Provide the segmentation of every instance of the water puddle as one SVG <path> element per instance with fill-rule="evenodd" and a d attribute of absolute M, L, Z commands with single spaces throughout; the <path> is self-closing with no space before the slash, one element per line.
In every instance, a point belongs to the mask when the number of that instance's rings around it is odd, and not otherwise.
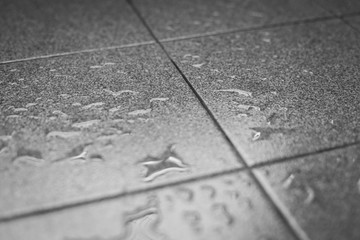
<path fill-rule="evenodd" d="M 240 95 L 248 97 L 252 97 L 252 93 L 247 91 L 236 89 L 223 89 L 221 90 L 213 90 L 216 92 L 225 92 L 236 93 Z M 246 106 L 245 104 L 244 106 Z"/>
<path fill-rule="evenodd" d="M 104 89 L 104 93 L 105 92 L 113 96 L 114 97 L 118 97 L 124 94 L 131 94 L 135 95 L 139 93 L 138 92 L 130 90 L 123 90 L 116 92 L 114 92 L 108 89 Z"/>
<path fill-rule="evenodd" d="M 82 107 L 83 110 L 87 110 L 95 108 L 100 108 L 104 107 L 105 103 L 103 102 L 95 102 L 97 103 L 92 103 Z"/>
<path fill-rule="evenodd" d="M 249 129 L 255 131 L 253 135 L 253 141 L 264 140 L 268 140 L 272 135 L 277 134 L 289 134 L 295 131 L 295 129 L 289 128 L 279 128 L 261 127 L 254 127 Z"/>
<path fill-rule="evenodd" d="M 200 68 L 206 63 L 201 63 L 197 64 L 193 64 L 192 66 L 196 68 Z"/>
<path fill-rule="evenodd" d="M 171 146 L 159 157 L 146 157 L 141 163 L 146 169 L 147 170 L 145 175 L 143 179 L 146 183 L 152 181 L 158 177 L 167 173 L 172 172 L 182 172 L 187 170 L 187 165 L 183 163 L 183 162 L 179 156 L 174 152 L 173 146 Z"/>
<path fill-rule="evenodd" d="M 24 166 L 24 165 L 40 167 L 44 165 L 45 165 L 46 161 L 43 159 L 42 154 L 39 150 L 29 149 L 23 147 L 19 147 L 21 148 L 18 148 L 16 157 L 13 158 L 12 163 L 16 166 Z"/>

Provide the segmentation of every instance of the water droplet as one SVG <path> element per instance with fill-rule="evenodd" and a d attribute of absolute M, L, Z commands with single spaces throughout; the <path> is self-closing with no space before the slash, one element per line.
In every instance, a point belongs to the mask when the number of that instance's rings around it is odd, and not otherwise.
<path fill-rule="evenodd" d="M 28 111 L 28 109 L 24 108 L 14 108 L 13 111 L 15 113 L 19 113 Z"/>
<path fill-rule="evenodd" d="M 213 211 L 216 216 L 217 220 L 218 219 L 222 218 L 224 222 L 228 225 L 232 225 L 234 222 L 234 218 L 229 212 L 226 205 L 222 203 L 217 203 L 213 205 L 212 208 Z"/>
<path fill-rule="evenodd" d="M 123 94 L 131 94 L 135 95 L 139 93 L 138 92 L 130 90 L 123 90 L 116 92 L 114 92 L 108 89 L 104 89 L 104 93 L 105 92 L 113 96 L 114 97 L 118 97 L 122 95 Z"/>
<path fill-rule="evenodd" d="M 183 217 L 184 219 L 190 226 L 194 231 L 198 233 L 199 232 L 202 230 L 201 225 L 201 216 L 198 212 L 194 211 L 184 211 L 183 213 Z"/>
<path fill-rule="evenodd" d="M 193 64 L 192 66 L 197 68 L 201 68 L 205 63 L 201 63 L 197 64 Z"/>
<path fill-rule="evenodd" d="M 77 137 L 82 133 L 78 131 L 65 132 L 59 131 L 53 131 L 47 134 L 48 139 L 49 138 L 60 138 L 67 139 Z"/>
<path fill-rule="evenodd" d="M 109 113 L 112 114 L 113 114 L 119 111 L 124 110 L 124 107 L 120 105 L 121 106 L 119 106 L 109 109 Z"/>
<path fill-rule="evenodd" d="M 236 89 L 224 89 L 220 90 L 215 90 L 215 92 L 225 92 L 236 93 L 240 95 L 242 95 L 248 97 L 252 97 L 252 93 L 247 91 Z"/>
<path fill-rule="evenodd" d="M 27 105 L 26 103 L 26 108 L 29 108 L 37 105 L 37 103 L 28 103 Z"/>
<path fill-rule="evenodd" d="M 177 196 L 183 200 L 189 202 L 193 200 L 194 194 L 192 190 L 184 187 L 179 187 L 175 189 Z"/>
<path fill-rule="evenodd" d="M 92 103 L 82 107 L 83 110 L 87 110 L 97 108 L 101 108 L 106 104 L 103 102 L 95 102 L 97 103 Z"/>
<path fill-rule="evenodd" d="M 154 101 L 166 101 L 170 99 L 168 98 L 152 98 L 151 100 L 150 98 L 150 103 Z"/>
<path fill-rule="evenodd" d="M 15 72 L 19 70 L 16 69 L 15 69 L 8 70 L 11 72 Z"/>
<path fill-rule="evenodd" d="M 144 181 L 148 182 L 152 181 L 158 177 L 169 172 L 176 171 L 181 172 L 186 171 L 187 165 L 186 166 L 174 151 L 173 146 L 171 146 L 159 157 L 153 157 L 149 156 L 145 158 L 142 162 L 142 165 L 146 167 L 147 171 L 144 177 Z"/>
<path fill-rule="evenodd" d="M 29 149 L 22 147 L 21 147 L 17 149 L 17 153 L 16 157 L 12 160 L 13 164 L 17 166 L 27 165 L 34 166 L 42 166 L 46 163 L 44 159 L 42 158 L 42 154 L 39 150 Z"/>
<path fill-rule="evenodd" d="M 239 108 L 242 110 L 248 111 L 254 109 L 255 111 L 259 111 L 261 110 L 260 107 L 249 105 L 247 105 L 239 104 L 238 107 Z"/>
<path fill-rule="evenodd" d="M 240 113 L 236 115 L 238 116 L 236 117 L 243 118 L 248 117 L 248 114 L 244 113 Z"/>
<path fill-rule="evenodd" d="M 307 198 L 304 201 L 305 204 L 311 204 L 315 198 L 315 192 L 311 187 L 307 186 L 305 186 L 305 190 L 307 194 Z"/>
<path fill-rule="evenodd" d="M 102 161 L 100 162 L 104 161 L 104 159 L 102 155 L 95 153 L 96 154 L 91 154 L 89 157 L 90 160 L 97 161 Z"/>
<path fill-rule="evenodd" d="M 71 106 L 76 107 L 80 107 L 83 105 L 81 103 L 77 102 L 71 104 L 73 105 Z"/>
<path fill-rule="evenodd" d="M 264 127 L 266 128 L 260 127 L 252 127 L 254 128 L 249 128 L 256 132 L 255 134 L 258 132 L 262 133 L 255 139 L 258 140 L 265 140 L 269 139 L 271 135 L 276 134 L 289 134 L 295 131 L 295 129 L 289 128 L 276 128 Z"/>
<path fill-rule="evenodd" d="M 92 65 L 94 66 L 90 66 L 90 69 L 96 69 L 101 68 L 104 66 L 98 65 Z"/>
<path fill-rule="evenodd" d="M 63 112 L 59 110 L 54 110 L 52 113 L 52 114 L 57 116 L 60 117 L 64 118 L 68 118 L 68 115 Z"/>
<path fill-rule="evenodd" d="M 54 162 L 57 162 L 67 160 L 86 160 L 88 153 L 86 150 L 86 147 L 91 144 L 90 143 L 84 144 L 78 146 L 74 148 L 68 152 L 66 153 L 66 157 L 64 158 L 60 158 L 55 160 Z"/>
<path fill-rule="evenodd" d="M 163 234 L 158 231 L 157 227 L 159 220 L 159 216 L 157 208 L 152 206 L 145 207 L 139 208 L 132 212 L 126 214 L 124 218 L 124 222 L 126 228 L 124 236 L 119 239 L 129 239 L 127 240 L 144 239 L 164 240 L 169 239 Z"/>
<path fill-rule="evenodd" d="M 259 140 L 261 136 L 261 132 L 255 132 L 253 135 L 252 140 L 255 141 Z"/>
<path fill-rule="evenodd" d="M 204 185 L 200 187 L 201 190 L 206 193 L 207 196 L 211 199 L 213 199 L 216 195 L 216 189 L 213 187 L 209 185 Z"/>
<path fill-rule="evenodd" d="M 94 119 L 96 120 L 92 120 L 76 123 L 72 124 L 72 127 L 82 129 L 92 127 L 92 126 L 97 124 L 101 121 L 98 119 Z"/>
<path fill-rule="evenodd" d="M 53 72 L 57 71 L 55 70 L 57 69 L 51 69 L 48 71 Z"/>
<path fill-rule="evenodd" d="M 115 63 L 111 62 L 105 62 L 104 65 L 115 65 Z"/>
<path fill-rule="evenodd" d="M 153 110 L 151 109 L 139 109 L 141 110 L 136 110 L 128 113 L 128 115 L 134 116 L 139 115 L 144 115 L 149 113 Z"/>
<path fill-rule="evenodd" d="M 69 94 L 59 94 L 60 97 L 64 99 L 67 99 L 71 97 Z"/>
<path fill-rule="evenodd" d="M 295 178 L 295 175 L 291 174 L 283 181 L 283 182 L 282 186 L 287 189 L 290 187 L 293 182 Z"/>

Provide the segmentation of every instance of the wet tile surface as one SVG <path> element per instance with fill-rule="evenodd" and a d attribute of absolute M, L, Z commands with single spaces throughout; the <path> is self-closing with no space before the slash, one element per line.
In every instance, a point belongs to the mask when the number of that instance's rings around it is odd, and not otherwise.
<path fill-rule="evenodd" d="M 312 1 L 276 0 L 270 0 L 241 1 L 231 0 L 226 1 L 206 0 L 198 0 L 194 1 L 190 0 L 181 1 L 171 0 L 134 0 L 135 5 L 138 7 L 145 20 L 150 26 L 152 30 L 159 39 L 212 32 L 246 28 L 298 20 L 324 16 L 329 14 L 322 9 L 313 4 Z"/>
<path fill-rule="evenodd" d="M 240 167 L 230 148 L 210 119 L 163 53 L 155 44 L 141 47 L 74 55 L 63 57 L 9 64 L 0 66 L 0 94 L 1 98 L 0 113 L 0 200 L 0 215 L 4 216 L 40 208 L 45 208 L 104 195 L 144 188 L 161 183 L 166 183 L 213 172 Z"/>
<path fill-rule="evenodd" d="M 65 52 L 135 43 L 152 40 L 145 29 L 125 1 L 106 0 L 106 1 L 87 0 L 71 1 L 72 0 L 59 1 L 33 0 L 35 1 L 15 0 L 5 0 L 0 3 L 0 20 L 2 24 L 0 26 L 0 61 L 12 60 L 22 58 Z"/>
<path fill-rule="evenodd" d="M 336 14 L 342 15 L 340 14 L 346 14 L 360 12 L 360 2 L 356 0 L 318 0 L 318 4 L 324 8 Z"/>
<path fill-rule="evenodd" d="M 165 43 L 167 50 L 214 113 L 246 160 L 252 164 L 257 162 L 304 153 L 359 140 L 360 119 L 359 108 L 360 100 L 358 79 L 360 78 L 358 53 L 360 49 L 358 32 L 336 20 L 325 22 L 270 29 L 262 31 L 238 33 Z"/>
<path fill-rule="evenodd" d="M 62 239 L 83 240 L 94 239 L 98 240 L 107 239 L 203 239 L 244 239 L 253 240 L 266 239 L 289 240 L 293 239 L 285 227 L 281 223 L 269 205 L 258 191 L 255 185 L 245 173 L 241 173 L 185 184 L 137 195 L 76 208 L 28 218 L 6 223 L 0 225 L 0 237 L 4 239 L 21 239 L 25 237 L 30 240 L 58 240 Z"/>
<path fill-rule="evenodd" d="M 352 147 L 306 158 L 267 167 L 257 170 L 261 174 L 267 178 L 282 200 L 289 208 L 294 215 L 296 219 L 308 233 L 311 239 L 328 240 L 344 239 L 355 240 L 360 238 L 360 230 L 358 227 L 360 223 L 360 175 L 359 171 L 360 163 L 360 145 Z"/>

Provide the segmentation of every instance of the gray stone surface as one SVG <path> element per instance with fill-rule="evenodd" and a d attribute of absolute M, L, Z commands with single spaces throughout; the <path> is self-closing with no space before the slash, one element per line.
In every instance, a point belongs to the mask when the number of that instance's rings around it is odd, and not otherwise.
<path fill-rule="evenodd" d="M 348 14 L 360 12 L 360 1 L 356 0 L 318 0 L 318 4 L 324 8 L 336 14 L 340 15 L 344 14 Z"/>
<path fill-rule="evenodd" d="M 163 239 L 184 240 L 207 239 L 214 240 L 223 239 L 234 240 L 240 239 L 253 240 L 266 239 L 289 240 L 293 239 L 289 232 L 279 220 L 273 210 L 265 200 L 247 174 L 241 173 L 176 186 L 142 194 L 80 207 L 5 223 L 0 226 L 0 239 L 16 240 L 14 239 L 43 240 L 84 239 L 88 240 L 93 239 L 99 240 L 106 239 Z"/>
<path fill-rule="evenodd" d="M 340 21 L 333 20 L 323 22 L 277 28 L 251 32 L 244 32 L 165 43 L 167 50 L 209 106 L 247 161 L 252 163 L 309 152 L 359 140 L 360 120 L 360 103 L 359 66 L 360 60 L 358 56 L 360 45 L 358 33 Z"/>
<path fill-rule="evenodd" d="M 224 31 L 234 29 L 240 29 L 259 26 L 319 17 L 329 14 L 309 0 L 300 1 L 292 0 L 261 0 L 245 1 L 229 0 L 225 1 L 207 0 L 133 0 L 136 5 L 156 36 L 161 39 L 213 32 Z"/>
<path fill-rule="evenodd" d="M 346 21 L 354 27 L 360 32 L 360 16 L 353 16 L 355 17 L 351 17 L 345 18 Z"/>
<path fill-rule="evenodd" d="M 81 54 L 55 58 L 14 63 L 0 66 L 0 94 L 1 98 L 0 113 L 0 216 L 7 216 L 40 208 L 45 208 L 110 194 L 124 192 L 185 179 L 240 166 L 227 143 L 192 93 L 163 53 L 155 44 L 141 47 Z"/>
<path fill-rule="evenodd" d="M 311 239 L 324 240 L 336 240 L 340 239 L 355 240 L 360 239 L 360 231 L 359 227 L 360 223 L 360 176 L 359 172 L 360 164 L 360 144 L 353 147 L 313 156 L 264 168 L 257 170 L 262 175 L 267 178 L 270 183 L 278 194 L 280 198 L 288 207 L 295 217 L 297 221 L 307 232 Z"/>
<path fill-rule="evenodd" d="M 62 1 L 48 0 L 36 0 L 32 1 L 20 0 L 6 0 L 0 2 L 0 61 L 3 61 L 36 56 L 88 49 L 135 43 L 152 40 L 131 9 L 124 0 L 107 0 L 103 1 L 89 0 L 79 0 L 75 1 L 67 0 Z"/>

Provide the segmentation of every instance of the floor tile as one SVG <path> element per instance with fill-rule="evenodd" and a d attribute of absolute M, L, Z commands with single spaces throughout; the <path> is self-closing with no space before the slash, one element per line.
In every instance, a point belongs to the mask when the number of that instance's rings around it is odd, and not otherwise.
<path fill-rule="evenodd" d="M 247 174 L 241 173 L 176 186 L 133 196 L 108 201 L 33 217 L 18 220 L 0 225 L 0 238 L 5 239 L 23 239 L 25 235 L 28 240 L 59 240 L 65 239 L 69 240 L 92 239 L 100 240 L 105 239 L 171 239 L 175 240 L 192 239 L 242 239 L 253 240 L 266 239 L 289 240 L 293 239 L 289 232 L 281 223 L 270 206 L 265 200 Z"/>
<path fill-rule="evenodd" d="M 353 13 L 360 12 L 360 2 L 357 0 L 318 0 L 318 4 L 324 8 L 336 14 L 342 15 L 343 14 L 348 14 Z"/>
<path fill-rule="evenodd" d="M 0 94 L 1 98 L 0 113 L 0 199 L 0 215 L 4 216 L 40 208 L 45 208 L 104 195 L 146 188 L 155 184 L 168 183 L 241 166 L 232 151 L 203 108 L 162 51 L 155 44 L 140 47 L 73 55 L 64 57 L 14 63 L 0 66 Z"/>
<path fill-rule="evenodd" d="M 352 142 L 359 140 L 360 120 L 359 106 L 360 102 L 360 87 L 358 83 L 360 78 L 358 53 L 360 49 L 358 33 L 338 20 L 324 21 L 326 22 L 275 28 L 259 31 L 243 32 L 164 43 L 165 47 L 213 112 L 243 156 L 251 164 L 276 158 L 296 155 Z"/>
<path fill-rule="evenodd" d="M 308 0 L 299 1 L 291 0 L 265 0 L 245 1 L 229 0 L 225 1 L 207 0 L 185 0 L 181 1 L 171 0 L 134 0 L 135 5 L 138 7 L 145 20 L 159 39 L 206 33 L 211 32 L 224 31 L 232 29 L 239 29 L 305 19 L 329 15 L 323 9 L 318 7 Z"/>
<path fill-rule="evenodd" d="M 360 32 L 360 15 L 358 16 L 357 16 L 345 18 L 346 21 L 354 27 Z"/>
<path fill-rule="evenodd" d="M 267 179 L 278 194 L 279 198 L 285 203 L 296 218 L 297 222 L 307 231 L 311 239 L 324 240 L 335 240 L 340 239 L 355 240 L 360 238 L 360 231 L 359 227 L 360 221 L 360 176 L 359 172 L 360 162 L 360 145 L 319 155 L 316 155 L 295 161 L 275 165 L 257 170 L 258 174 L 262 174 Z"/>
<path fill-rule="evenodd" d="M 152 40 L 145 29 L 125 1 L 108 0 L 104 1 L 86 0 L 71 1 L 39 0 L 28 1 L 22 0 L 6 0 L 0 2 L 0 19 L 2 24 L 0 26 L 0 53 L 1 51 L 0 61 L 12 60 L 20 58 L 24 58 L 65 52 L 135 43 Z"/>

